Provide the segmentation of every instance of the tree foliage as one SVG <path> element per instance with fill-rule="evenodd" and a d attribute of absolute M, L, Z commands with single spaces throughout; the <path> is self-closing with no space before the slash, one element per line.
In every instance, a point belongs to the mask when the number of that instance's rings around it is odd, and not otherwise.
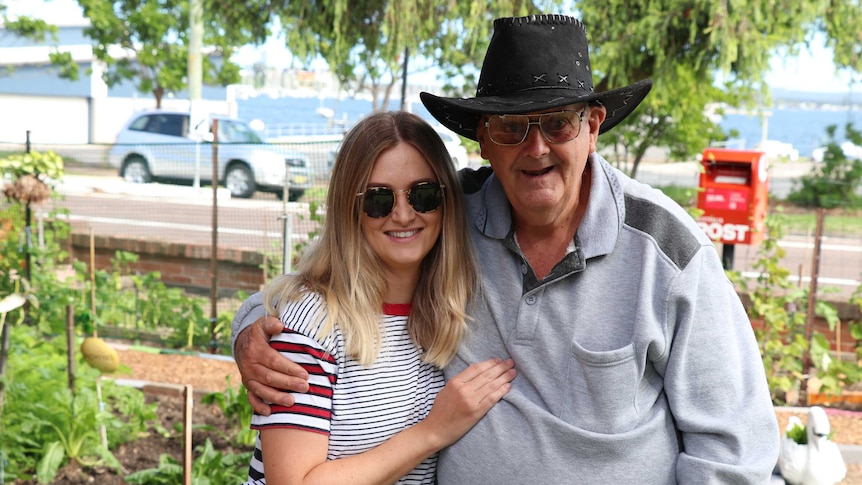
<path fill-rule="evenodd" d="M 240 25 L 254 24 L 262 11 L 268 28 L 256 30 L 256 35 L 267 34 L 276 17 L 284 30 L 287 45 L 300 62 L 307 63 L 320 56 L 326 61 L 344 89 L 351 94 L 367 92 L 372 95 L 374 109 L 388 106 L 392 90 L 399 83 L 405 61 L 412 73 L 435 66 L 451 74 L 460 73 L 462 68 L 479 64 L 486 48 L 494 17 L 524 15 L 554 8 L 560 1 L 537 2 L 525 0 L 484 1 L 428 0 L 313 0 L 302 2 L 270 2 L 266 0 L 253 0 L 244 3 L 242 8 L 227 2 L 211 5 L 220 11 L 220 16 Z"/>
<path fill-rule="evenodd" d="M 632 176 L 651 147 L 667 147 L 673 159 L 688 159 L 713 142 L 727 137 L 709 115 L 718 106 L 758 108 L 770 105 L 769 91 L 763 79 L 773 55 L 796 55 L 820 32 L 825 35 L 839 68 L 862 71 L 862 8 L 859 0 L 663 0 L 586 2 L 523 0 L 314 0 L 295 2 L 205 0 L 205 43 L 222 62 L 204 56 L 204 83 L 225 85 L 238 79 L 238 68 L 228 60 L 235 46 L 264 42 L 277 25 L 283 29 L 287 45 L 298 62 L 307 64 L 319 57 L 326 61 L 348 94 L 372 93 L 374 109 L 386 109 L 406 63 L 411 73 L 435 67 L 447 78 L 442 94 L 471 96 L 495 18 L 549 12 L 568 13 L 583 19 L 588 30 L 596 89 L 602 91 L 647 78 L 654 80 L 654 89 L 634 115 L 602 138 L 600 145 L 620 163 L 630 164 Z M 141 92 L 152 92 L 158 102 L 166 92 L 184 89 L 188 50 L 188 0 L 78 0 L 93 25 L 86 32 L 95 41 L 95 55 L 109 66 L 104 80 L 110 85 L 133 79 Z M 45 25 L 19 24 L 21 32 L 45 30 Z"/>
<path fill-rule="evenodd" d="M 835 135 L 836 125 L 832 125 L 827 128 L 828 143 L 821 162 L 813 165 L 809 173 L 801 177 L 793 190 L 788 196 L 788 201 L 800 206 L 816 208 L 832 209 L 841 207 L 851 209 L 857 209 L 862 207 L 862 197 L 856 192 L 862 181 L 862 160 L 845 153 L 843 146 L 838 142 Z M 862 133 L 848 123 L 845 127 L 845 132 L 848 143 L 857 146 L 862 146 Z"/>
<path fill-rule="evenodd" d="M 625 125 L 602 136 L 605 143 L 626 146 L 628 159 L 633 161 L 631 173 L 636 174 L 638 164 L 650 146 L 669 147 L 672 159 L 685 159 L 725 136 L 708 114 L 710 107 L 717 103 L 754 108 L 769 104 L 769 91 L 762 79 L 769 69 L 769 60 L 778 52 L 796 52 L 826 13 L 826 1 L 752 0 L 737 2 L 718 0 L 649 0 L 634 6 L 626 0 L 613 0 L 604 2 L 580 2 L 582 17 L 589 30 L 597 90 L 604 90 L 647 78 L 654 79 L 653 92 Z"/>
<path fill-rule="evenodd" d="M 48 24 L 45 20 L 24 16 L 18 16 L 14 17 L 7 15 L 7 6 L 0 2 L 0 18 L 5 32 L 0 31 L 0 35 L 12 35 L 40 43 L 58 43 L 57 30 L 56 26 Z M 71 53 L 59 50 L 56 46 L 49 53 L 49 59 L 59 70 L 59 77 L 77 81 L 79 75 L 77 64 L 73 61 Z M 7 72 L 12 71 L 7 66 Z"/>
<path fill-rule="evenodd" d="M 96 58 L 105 63 L 106 67 L 103 78 L 109 87 L 125 81 L 133 81 L 140 92 L 153 94 L 159 107 L 164 94 L 187 88 L 187 76 L 190 17 L 188 0 L 77 0 L 91 24 L 83 32 L 94 41 L 93 51 Z M 252 40 L 249 32 L 225 22 L 211 11 L 204 9 L 203 84 L 226 85 L 239 81 L 239 67 L 229 60 L 236 47 Z"/>
<path fill-rule="evenodd" d="M 40 19 L 36 19 L 24 16 L 20 17 L 11 17 L 7 15 L 7 8 L 5 4 L 0 4 L 0 18 L 2 18 L 4 29 L 12 33 L 17 36 L 29 39 L 35 41 L 43 41 L 48 36 L 52 34 L 56 37 L 57 28 Z"/>
<path fill-rule="evenodd" d="M 409 49 L 411 63 L 417 56 L 427 64 L 409 71 L 435 66 L 451 81 L 442 90 L 449 95 L 471 95 L 495 17 L 552 12 L 568 13 L 583 19 L 588 29 L 596 89 L 602 91 L 647 78 L 654 79 L 654 90 L 632 117 L 602 138 L 602 145 L 631 163 L 632 175 L 651 146 L 667 147 L 673 159 L 686 159 L 726 136 L 708 113 L 723 105 L 757 108 L 770 104 L 768 88 L 762 80 L 775 54 L 796 55 L 819 32 L 825 33 L 839 66 L 860 70 L 862 43 L 858 27 L 862 22 L 859 0 L 747 0 L 729 3 L 725 0 L 666 0 L 582 2 L 510 0 L 506 1 L 334 0 L 274 3 L 263 0 L 253 0 L 240 7 L 233 5 L 218 6 L 239 24 L 254 25 L 249 12 L 263 12 L 267 26 L 278 19 L 285 29 L 287 45 L 298 58 L 307 62 L 319 56 L 324 58 L 351 95 L 364 90 L 373 93 L 375 108 L 386 107 Z M 258 29 L 259 36 L 268 29 Z"/>
<path fill-rule="evenodd" d="M 825 10 L 825 14 L 821 23 L 817 26 L 819 30 L 826 33 L 827 45 L 833 49 L 834 55 L 834 61 L 837 67 L 849 69 L 856 72 L 862 72 L 862 28 L 862 2 L 858 0 L 831 0 Z"/>

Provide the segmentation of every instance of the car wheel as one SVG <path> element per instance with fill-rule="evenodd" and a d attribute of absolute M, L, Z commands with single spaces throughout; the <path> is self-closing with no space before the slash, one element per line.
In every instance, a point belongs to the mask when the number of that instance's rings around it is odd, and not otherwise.
<path fill-rule="evenodd" d="M 138 156 L 133 156 L 126 160 L 123 166 L 122 176 L 125 181 L 131 183 L 148 183 L 152 181 L 152 176 L 146 160 Z"/>
<path fill-rule="evenodd" d="M 294 202 L 300 199 L 303 195 L 305 191 L 305 189 L 289 189 L 288 198 L 289 201 Z"/>
<path fill-rule="evenodd" d="M 228 167 L 225 176 L 225 185 L 232 197 L 241 198 L 250 198 L 256 190 L 256 186 L 252 172 L 246 165 L 240 164 L 235 164 Z"/>

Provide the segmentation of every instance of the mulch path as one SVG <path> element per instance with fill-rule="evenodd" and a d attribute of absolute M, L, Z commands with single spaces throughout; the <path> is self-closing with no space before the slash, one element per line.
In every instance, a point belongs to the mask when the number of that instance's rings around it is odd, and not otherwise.
<path fill-rule="evenodd" d="M 226 390 L 230 378 L 230 386 L 236 388 L 241 382 L 241 377 L 233 360 L 226 356 L 204 357 L 197 355 L 171 354 L 134 350 L 126 346 L 110 343 L 118 351 L 121 368 L 113 376 L 119 379 L 128 379 L 167 384 L 190 385 L 196 393 L 219 392 Z"/>

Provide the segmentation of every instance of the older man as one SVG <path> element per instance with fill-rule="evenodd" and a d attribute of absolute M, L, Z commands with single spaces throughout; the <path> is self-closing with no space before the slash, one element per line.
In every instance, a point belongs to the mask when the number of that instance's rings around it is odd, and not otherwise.
<path fill-rule="evenodd" d="M 471 363 L 494 357 L 513 357 L 519 372 L 511 391 L 469 433 L 440 456 L 438 481 L 443 484 L 514 483 L 764 483 L 777 462 L 779 434 L 757 345 L 746 314 L 711 243 L 680 207 L 658 191 L 624 176 L 596 153 L 597 138 L 630 114 L 652 88 L 649 80 L 601 93 L 594 92 L 585 27 L 577 20 L 560 14 L 497 19 L 474 98 L 445 98 L 422 93 L 422 102 L 436 119 L 457 133 L 477 141 L 492 170 L 463 173 L 472 238 L 481 263 L 482 295 L 470 305 L 475 328 L 445 373 L 453 376 Z M 281 326 L 265 319 L 256 298 L 252 298 L 235 318 L 236 357 L 256 410 L 266 412 L 266 402 L 290 402 L 288 395 L 272 387 L 304 392 L 303 371 L 273 355 L 265 337 Z"/>

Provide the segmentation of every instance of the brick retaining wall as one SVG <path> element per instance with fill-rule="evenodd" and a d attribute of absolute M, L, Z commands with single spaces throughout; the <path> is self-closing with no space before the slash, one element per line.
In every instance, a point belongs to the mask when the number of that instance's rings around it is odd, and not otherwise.
<path fill-rule="evenodd" d="M 146 240 L 98 236 L 93 237 L 96 269 L 111 270 L 111 261 L 120 250 L 137 254 L 139 258 L 137 262 L 130 265 L 130 272 L 147 273 L 157 271 L 161 273 L 161 279 L 166 285 L 186 288 L 205 289 L 211 288 L 211 247 L 207 245 L 183 244 Z M 260 253 L 221 247 L 218 251 L 217 288 L 220 295 L 231 295 L 240 290 L 252 292 L 259 290 L 264 281 L 262 269 L 263 257 Z M 68 248 L 71 257 L 89 264 L 90 260 L 90 234 L 73 233 L 70 238 Z"/>

